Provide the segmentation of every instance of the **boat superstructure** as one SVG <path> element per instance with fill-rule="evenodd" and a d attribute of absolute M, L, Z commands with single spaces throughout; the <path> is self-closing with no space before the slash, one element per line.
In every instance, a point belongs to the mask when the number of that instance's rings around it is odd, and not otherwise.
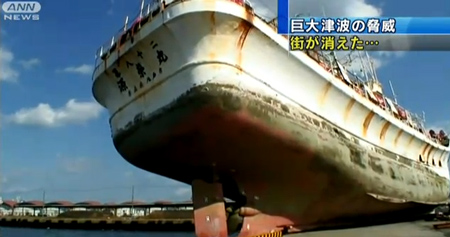
<path fill-rule="evenodd" d="M 234 231 L 239 231 L 241 236 L 251 236 L 284 230 L 297 231 L 413 216 L 423 213 L 446 201 L 449 194 L 448 139 L 444 133 L 427 132 L 420 120 L 384 95 L 382 86 L 374 75 L 361 80 L 347 70 L 334 54 L 311 51 L 288 53 L 289 45 L 287 37 L 276 33 L 276 20 L 268 22 L 257 16 L 248 2 L 237 0 L 186 0 L 182 1 L 142 3 L 139 17 L 112 39 L 111 43 L 99 50 L 94 76 L 93 93 L 97 101 L 109 110 L 112 136 L 116 149 L 130 163 L 145 170 L 192 185 L 197 236 L 225 236 Z M 225 196 L 235 202 L 226 208 L 224 201 Z M 374 72 L 369 66 L 365 72 Z"/>

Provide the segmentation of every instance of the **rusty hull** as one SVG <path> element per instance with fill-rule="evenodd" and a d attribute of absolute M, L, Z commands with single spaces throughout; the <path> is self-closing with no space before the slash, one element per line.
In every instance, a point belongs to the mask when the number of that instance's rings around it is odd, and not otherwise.
<path fill-rule="evenodd" d="M 302 230 L 345 225 L 414 216 L 429 211 L 448 194 L 448 183 L 446 179 L 437 175 L 421 164 L 381 149 L 367 151 L 355 140 L 342 135 L 341 129 L 302 109 L 283 104 L 274 99 L 226 85 L 207 84 L 194 88 L 169 105 L 150 115 L 134 122 L 133 126 L 114 137 L 114 144 L 121 155 L 132 164 L 145 170 L 189 184 L 196 180 L 222 183 L 224 196 L 242 203 L 259 214 L 246 217 L 244 223 L 241 236 L 260 233 L 269 229 L 274 230 L 279 225 L 290 225 Z M 245 222 L 267 226 L 258 230 L 246 230 Z M 272 218 L 262 218 L 261 214 Z M 377 199 L 376 194 L 383 198 Z"/>

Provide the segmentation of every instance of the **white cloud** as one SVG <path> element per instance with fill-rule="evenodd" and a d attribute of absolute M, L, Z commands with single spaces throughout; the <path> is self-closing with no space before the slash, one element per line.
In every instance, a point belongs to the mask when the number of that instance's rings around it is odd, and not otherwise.
<path fill-rule="evenodd" d="M 126 171 L 124 174 L 124 175 L 126 178 L 130 178 L 134 176 L 134 172 L 130 171 Z"/>
<path fill-rule="evenodd" d="M 4 176 L 1 178 L 1 183 L 4 184 L 8 183 L 8 178 Z"/>
<path fill-rule="evenodd" d="M 28 193 L 34 191 L 36 191 L 36 189 L 24 187 L 16 186 L 12 187 L 9 187 L 5 189 L 4 189 L 3 193 L 8 194 L 24 193 Z"/>
<path fill-rule="evenodd" d="M 110 7 L 107 11 L 108 16 L 109 15 L 113 15 L 114 14 L 113 7 L 115 3 L 115 0 L 110 0 Z"/>
<path fill-rule="evenodd" d="M 379 51 L 375 52 L 378 56 L 390 58 L 396 57 L 400 57 L 405 56 L 403 55 L 407 52 L 403 51 Z"/>
<path fill-rule="evenodd" d="M 381 8 L 370 3 L 366 0 L 336 0 L 332 1 L 328 0 L 292 0 L 289 5 L 289 15 L 292 17 L 296 15 L 313 16 L 321 16 L 338 17 L 342 16 L 351 17 L 379 17 L 383 13 Z M 275 18 L 277 13 L 277 1 L 269 0 L 251 0 L 256 13 L 268 20 Z M 373 61 L 374 68 L 380 68 L 388 62 L 396 58 L 403 56 L 405 52 L 371 52 L 370 55 Z M 354 60 L 350 68 L 359 71 L 362 65 L 359 60 Z M 342 57 L 343 53 L 337 53 L 339 59 Z M 391 43 L 395 43 L 393 40 Z"/>
<path fill-rule="evenodd" d="M 58 70 L 58 72 L 77 73 L 78 74 L 91 74 L 93 71 L 93 67 L 92 65 L 82 64 L 84 65 L 77 66 L 73 66 L 62 69 L 63 70 Z"/>
<path fill-rule="evenodd" d="M 57 108 L 52 108 L 52 106 L 46 103 L 41 103 L 32 108 L 23 108 L 13 114 L 7 116 L 7 121 L 15 124 L 46 127 L 57 127 L 69 124 L 80 124 L 99 117 L 103 109 L 100 105 L 95 102 L 79 102 L 74 99 L 70 99 L 63 107 Z"/>
<path fill-rule="evenodd" d="M 91 168 L 92 163 L 89 159 L 82 157 L 78 158 L 64 158 L 60 160 L 61 162 L 61 166 L 63 170 L 64 171 L 70 173 L 78 174 L 82 173 L 86 171 Z"/>
<path fill-rule="evenodd" d="M 178 196 L 191 196 L 191 188 L 189 187 L 179 187 L 181 188 L 177 188 L 175 191 L 175 195 Z"/>
<path fill-rule="evenodd" d="M 402 51 L 379 51 L 375 52 L 372 52 L 370 53 L 373 59 L 374 63 L 374 65 L 376 69 L 381 67 L 392 61 L 394 59 L 399 58 L 404 56 L 406 52 Z"/>
<path fill-rule="evenodd" d="M 10 51 L 2 47 L 0 47 L 0 81 L 16 82 L 17 81 L 19 76 L 19 72 L 14 69 L 12 64 L 14 59 L 14 54 Z"/>
<path fill-rule="evenodd" d="M 5 116 L 3 116 L 3 115 L 0 111 L 0 129 L 3 128 L 4 120 Z"/>
<path fill-rule="evenodd" d="M 33 59 L 25 60 L 21 60 L 20 59 L 19 64 L 21 64 L 23 68 L 28 69 L 30 69 L 40 64 L 40 60 L 36 58 L 31 58 Z"/>
<path fill-rule="evenodd" d="M 367 70 L 370 64 L 365 55 L 365 52 L 352 52 L 352 54 L 348 54 L 347 52 L 337 52 L 338 60 L 343 63 L 349 61 L 349 57 L 352 58 L 351 64 L 345 65 L 349 70 L 354 72 L 357 74 L 362 74 L 362 69 L 365 68 Z M 384 66 L 389 63 L 393 60 L 400 57 L 404 56 L 405 52 L 378 51 L 376 52 L 368 52 L 370 59 L 374 69 L 378 69 Z"/>
<path fill-rule="evenodd" d="M 290 16 L 294 16 L 298 14 L 314 16 L 324 16 L 322 15 L 333 17 L 333 16 L 362 17 L 380 16 L 382 12 L 381 8 L 375 6 L 370 4 L 365 0 L 336 0 L 332 1 L 328 0 L 295 0 L 290 2 L 289 6 L 290 10 Z M 253 0 L 252 3 L 256 13 L 267 19 L 272 19 L 276 17 L 277 11 L 277 1 L 269 0 Z"/>

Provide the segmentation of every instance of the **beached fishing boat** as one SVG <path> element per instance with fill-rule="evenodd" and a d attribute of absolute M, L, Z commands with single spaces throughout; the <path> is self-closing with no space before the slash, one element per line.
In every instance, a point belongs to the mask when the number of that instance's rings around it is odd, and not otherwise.
<path fill-rule="evenodd" d="M 192 185 L 197 236 L 225 236 L 237 230 L 241 236 L 250 236 L 287 230 L 292 232 L 402 218 L 422 214 L 447 201 L 449 193 L 449 174 L 447 162 L 449 154 L 448 137 L 444 132 L 426 130 L 421 120 L 394 101 L 386 97 L 370 63 L 364 69 L 365 79 L 354 75 L 334 55 L 313 51 L 288 53 L 289 45 L 287 37 L 276 33 L 276 19 L 269 21 L 260 18 L 249 3 L 241 0 L 187 0 L 143 3 L 138 17 L 128 24 L 104 46 L 99 49 L 93 83 L 93 93 L 97 101 L 109 111 L 112 137 L 117 151 L 130 163 L 145 170 Z M 224 197 L 234 200 L 233 206 L 225 208 Z"/>

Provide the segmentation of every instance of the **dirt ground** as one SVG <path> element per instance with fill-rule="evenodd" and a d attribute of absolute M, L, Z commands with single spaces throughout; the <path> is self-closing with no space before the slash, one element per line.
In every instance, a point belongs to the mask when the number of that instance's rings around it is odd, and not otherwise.
<path fill-rule="evenodd" d="M 376 226 L 357 228 L 350 229 L 336 230 L 313 232 L 299 234 L 289 235 L 287 236 L 292 237 L 358 237 L 381 237 L 379 236 L 387 237 L 450 237 L 450 229 L 436 230 L 433 227 L 434 224 L 443 223 L 445 222 L 434 222 L 419 221 L 415 222 L 410 222 L 393 224 Z"/>

